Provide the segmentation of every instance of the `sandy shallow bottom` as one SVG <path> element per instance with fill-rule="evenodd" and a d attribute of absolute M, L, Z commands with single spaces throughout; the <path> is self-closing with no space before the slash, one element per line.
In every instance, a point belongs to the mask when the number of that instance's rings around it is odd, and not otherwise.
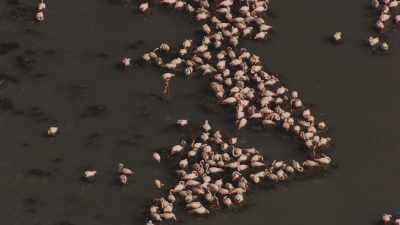
<path fill-rule="evenodd" d="M 24 0 L 0 1 L 0 147 L 1 225 L 130 225 L 143 224 L 143 211 L 149 200 L 158 194 L 151 181 L 156 178 L 167 180 L 171 177 L 166 165 L 157 166 L 151 157 L 153 151 L 176 143 L 183 134 L 169 125 L 179 118 L 186 118 L 198 122 L 207 119 L 224 131 L 236 135 L 229 112 L 215 105 L 214 98 L 209 95 L 206 82 L 199 78 L 175 80 L 172 87 L 172 96 L 168 99 L 162 98 L 159 71 L 151 66 L 131 68 L 123 72 L 114 67 L 121 56 L 137 57 L 166 40 L 175 43 L 194 36 L 196 25 L 185 17 L 166 10 L 154 10 L 150 16 L 142 16 L 134 13 L 130 5 L 116 4 L 106 0 L 77 0 L 48 2 L 49 11 L 46 22 L 39 25 L 31 22 L 31 4 Z M 330 131 L 335 140 L 335 153 L 338 167 L 325 175 L 297 181 L 267 189 L 257 188 L 250 195 L 244 208 L 237 210 L 224 210 L 203 218 L 193 218 L 178 210 L 178 216 L 184 224 L 218 225 L 231 224 L 327 225 L 348 224 L 357 225 L 374 224 L 381 212 L 399 210 L 400 135 L 397 129 L 400 125 L 399 83 L 400 36 L 394 32 L 389 34 L 392 41 L 392 54 L 385 56 L 374 55 L 361 44 L 370 31 L 371 15 L 364 0 L 343 0 L 331 1 L 309 0 L 310 1 L 273 2 L 271 20 L 275 30 L 272 40 L 266 43 L 244 42 L 244 46 L 261 55 L 269 70 L 278 72 L 285 85 L 300 91 L 311 108 L 330 123 Z M 286 159 L 302 155 L 298 144 L 290 137 L 275 130 L 262 131 L 249 127 L 239 133 L 241 144 L 253 145 L 263 150 L 266 157 Z M 123 162 L 136 170 L 137 174 L 126 187 L 115 186 L 115 169 L 118 162 Z M 88 165 L 97 168 L 99 173 L 95 183 L 88 184 L 80 182 L 80 174 Z M 327 36 L 336 31 L 344 32 L 346 44 L 336 47 L 326 42 Z M 48 139 L 43 134 L 49 125 L 60 125 L 61 133 L 56 139 Z"/>

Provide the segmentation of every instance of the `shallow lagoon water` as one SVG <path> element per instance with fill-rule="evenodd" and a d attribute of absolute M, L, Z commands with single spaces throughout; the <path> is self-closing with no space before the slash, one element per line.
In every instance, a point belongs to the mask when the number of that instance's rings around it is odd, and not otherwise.
<path fill-rule="evenodd" d="M 143 224 L 145 206 L 158 192 L 153 186 L 153 179 L 167 180 L 171 177 L 165 164 L 157 165 L 151 157 L 153 151 L 177 143 L 183 134 L 171 126 L 179 117 L 199 122 L 207 119 L 227 133 L 237 134 L 232 125 L 229 111 L 215 106 L 202 78 L 176 79 L 172 84 L 172 94 L 167 100 L 161 96 L 162 88 L 159 71 L 151 66 L 138 66 L 122 71 L 114 66 L 122 56 L 137 57 L 166 40 L 175 43 L 194 36 L 196 24 L 186 17 L 167 10 L 154 9 L 151 15 L 143 16 L 133 12 L 133 5 L 111 3 L 107 0 L 69 1 L 48 2 L 48 15 L 45 24 L 35 24 L 30 21 L 31 2 L 20 0 L 0 1 L 0 43 L 14 42 L 19 45 L 0 54 L 0 68 L 1 80 L 0 92 L 1 178 L 0 184 L 2 224 L 29 225 L 74 225 L 91 224 L 98 225 L 115 224 L 120 225 Z M 283 225 L 302 224 L 348 224 L 357 225 L 374 224 L 382 212 L 399 210 L 399 175 L 400 137 L 398 133 L 400 108 L 398 102 L 400 77 L 398 73 L 400 52 L 399 33 L 389 33 L 392 46 L 391 54 L 384 56 L 373 55 L 361 42 L 370 35 L 371 14 L 366 0 L 311 1 L 272 2 L 271 22 L 275 28 L 271 42 L 257 42 L 245 41 L 242 45 L 260 54 L 269 70 L 279 73 L 281 80 L 291 88 L 299 90 L 308 105 L 330 124 L 330 133 L 335 141 L 334 150 L 338 166 L 325 175 L 296 181 L 267 190 L 256 188 L 249 196 L 246 206 L 238 210 L 224 210 L 203 218 L 192 217 L 178 211 L 183 224 L 279 224 Z M 258 146 L 270 158 L 290 158 L 302 155 L 298 144 L 290 137 L 272 129 L 261 132 L 250 127 L 240 132 L 241 144 Z M 123 162 L 137 171 L 126 187 L 115 185 L 117 162 Z M 89 166 L 95 167 L 99 174 L 94 183 L 85 184 L 80 181 L 81 171 Z M 329 44 L 326 39 L 337 30 L 344 33 L 345 43 L 339 47 Z M 57 138 L 49 139 L 43 135 L 50 125 L 60 125 L 61 133 Z"/>

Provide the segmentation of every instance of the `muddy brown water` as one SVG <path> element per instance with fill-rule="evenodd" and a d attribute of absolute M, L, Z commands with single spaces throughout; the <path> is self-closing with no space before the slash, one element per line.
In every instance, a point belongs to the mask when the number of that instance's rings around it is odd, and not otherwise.
<path fill-rule="evenodd" d="M 199 122 L 208 118 L 214 125 L 231 134 L 238 134 L 233 128 L 229 112 L 214 105 L 205 81 L 200 78 L 176 79 L 172 85 L 172 95 L 168 100 L 161 97 L 162 86 L 158 70 L 150 66 L 137 66 L 124 71 L 119 70 L 114 66 L 121 56 L 139 57 L 143 52 L 153 48 L 163 41 L 175 43 L 193 36 L 196 29 L 195 23 L 186 17 L 167 10 L 154 9 L 148 17 L 133 12 L 132 6 L 118 1 L 92 0 L 49 1 L 46 23 L 36 24 L 31 22 L 33 4 L 25 0 L 5 0 L 0 2 L 0 111 L 0 147 L 2 154 L 0 161 L 1 225 L 130 225 L 143 224 L 143 211 L 149 200 L 158 194 L 151 181 L 156 178 L 168 181 L 172 177 L 165 164 L 158 165 L 150 158 L 153 151 L 177 143 L 183 134 L 170 126 L 179 117 Z M 399 212 L 400 131 L 398 133 L 400 109 L 398 98 L 400 89 L 399 61 L 400 57 L 399 34 L 395 32 L 388 33 L 392 44 L 391 54 L 383 56 L 373 55 L 361 42 L 369 35 L 372 13 L 367 9 L 368 0 L 342 0 L 330 1 L 310 0 L 306 1 L 273 1 L 271 20 L 275 30 L 271 41 L 264 43 L 245 41 L 242 45 L 260 54 L 269 70 L 278 72 L 283 82 L 293 89 L 299 90 L 307 103 L 321 117 L 329 122 L 331 134 L 335 141 L 334 152 L 338 167 L 325 175 L 296 181 L 268 189 L 257 188 L 248 195 L 246 206 L 241 209 L 219 211 L 203 218 L 190 217 L 178 209 L 179 224 L 221 225 L 226 224 L 277 224 L 284 225 L 343 224 L 362 225 L 376 223 L 379 214 L 385 211 Z M 270 158 L 288 158 L 302 156 L 298 144 L 290 137 L 274 129 L 261 132 L 250 127 L 240 132 L 241 144 L 259 147 Z M 115 185 L 115 170 L 118 162 L 123 162 L 138 172 L 125 188 Z M 82 183 L 80 179 L 81 171 L 90 165 L 99 171 L 95 183 Z M 326 39 L 335 31 L 344 31 L 345 43 L 339 47 L 329 44 Z M 42 135 L 51 124 L 61 127 L 61 135 L 50 140 Z"/>

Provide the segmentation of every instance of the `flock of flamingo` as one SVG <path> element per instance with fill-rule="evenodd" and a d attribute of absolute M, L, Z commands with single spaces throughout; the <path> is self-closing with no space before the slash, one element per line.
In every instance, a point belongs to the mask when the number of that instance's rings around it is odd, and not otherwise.
<path fill-rule="evenodd" d="M 147 1 L 139 1 L 138 10 L 143 13 L 148 13 L 155 4 L 191 15 L 198 23 L 203 34 L 197 40 L 187 39 L 177 46 L 166 43 L 142 55 L 142 60 L 163 70 L 161 78 L 164 82 L 164 94 L 170 94 L 170 83 L 179 76 L 185 77 L 200 76 L 209 81 L 210 88 L 221 105 L 232 108 L 234 113 L 234 123 L 239 130 L 251 124 L 266 127 L 276 127 L 290 133 L 304 144 L 306 156 L 302 161 L 290 160 L 267 160 L 261 152 L 253 147 L 239 146 L 237 137 L 227 138 L 207 120 L 200 126 L 198 137 L 188 140 L 183 140 L 164 152 L 153 152 L 152 157 L 158 162 L 169 161 L 175 166 L 176 184 L 168 186 L 158 179 L 154 180 L 154 186 L 162 191 L 162 195 L 155 198 L 148 208 L 146 224 L 151 225 L 158 222 L 171 220 L 176 221 L 175 209 L 177 204 L 182 204 L 190 214 L 205 215 L 220 208 L 228 208 L 241 206 L 251 186 L 267 182 L 279 183 L 312 170 L 326 169 L 331 165 L 332 159 L 325 151 L 331 146 L 332 140 L 327 134 L 327 122 L 317 119 L 313 111 L 305 106 L 298 91 L 290 90 L 280 82 L 278 74 L 267 72 L 264 68 L 262 59 L 255 53 L 240 47 L 240 41 L 244 38 L 256 40 L 268 40 L 273 27 L 267 23 L 266 14 L 270 7 L 270 0 L 161 0 L 156 3 Z M 393 16 L 391 11 L 399 5 L 397 0 L 373 0 L 373 6 L 381 13 L 375 26 L 381 31 L 385 30 L 385 25 Z M 128 177 L 135 173 L 121 163 L 118 166 L 120 184 L 128 185 Z M 370 37 L 368 41 L 369 45 L 385 51 L 389 49 L 389 45 L 378 37 Z M 41 0 L 37 6 L 36 20 L 41 21 L 45 19 L 46 4 Z M 84 170 L 83 177 L 88 180 L 96 176 L 97 171 L 93 169 Z M 335 32 L 331 39 L 337 44 L 343 40 L 343 32 Z M 59 131 L 59 127 L 49 127 L 47 135 L 56 136 Z M 383 214 L 382 221 L 386 224 L 392 223 L 392 214 Z M 123 67 L 131 66 L 131 58 L 123 57 L 120 63 Z M 176 123 L 180 128 L 189 125 L 188 119 L 180 119 Z M 393 23 L 400 24 L 400 16 L 394 16 Z M 395 223 L 400 225 L 400 219 L 395 219 Z"/>
<path fill-rule="evenodd" d="M 200 76 L 209 81 L 210 88 L 221 105 L 233 108 L 236 128 L 241 130 L 250 124 L 284 129 L 302 141 L 307 149 L 308 157 L 301 162 L 296 161 L 264 160 L 264 156 L 256 148 L 246 148 L 239 146 L 237 137 L 226 138 L 206 120 L 202 126 L 199 136 L 192 140 L 184 140 L 170 149 L 168 153 L 157 152 L 152 155 L 159 162 L 162 154 L 167 155 L 166 159 L 175 163 L 176 169 L 176 184 L 166 188 L 159 180 L 155 181 L 156 187 L 165 189 L 164 196 L 155 198 L 148 210 L 147 225 L 166 220 L 177 220 L 174 210 L 177 203 L 182 203 L 190 214 L 205 215 L 218 208 L 240 206 L 244 201 L 250 186 L 264 182 L 282 182 L 294 176 L 302 174 L 308 170 L 326 168 L 331 164 L 332 158 L 323 152 L 330 146 L 332 140 L 327 134 L 327 123 L 317 119 L 312 111 L 304 105 L 298 91 L 290 90 L 280 82 L 278 75 L 265 71 L 262 60 L 258 55 L 240 46 L 240 42 L 244 37 L 256 40 L 267 40 L 271 33 L 273 27 L 266 22 L 266 14 L 270 6 L 269 0 L 235 0 L 213 1 L 203 0 L 191 1 L 161 0 L 160 5 L 191 15 L 199 23 L 202 34 L 198 40 L 186 39 L 179 45 L 174 47 L 168 43 L 161 43 L 159 47 L 144 54 L 141 58 L 146 62 L 156 66 L 163 70 L 161 77 L 165 83 L 163 92 L 168 95 L 170 83 L 179 76 L 187 77 Z M 146 1 L 139 4 L 139 10 L 145 14 L 151 9 L 150 3 Z M 120 64 L 125 67 L 130 67 L 130 58 L 124 57 Z M 179 119 L 176 124 L 183 127 L 188 124 L 187 119 Z M 341 34 L 336 35 L 341 39 Z"/>
<path fill-rule="evenodd" d="M 162 158 L 172 163 L 176 169 L 176 183 L 163 191 L 164 195 L 154 199 L 147 212 L 148 218 L 147 225 L 166 220 L 176 221 L 177 219 L 174 209 L 177 204 L 183 204 L 188 213 L 196 215 L 208 215 L 213 210 L 224 208 L 240 207 L 244 203 L 246 195 L 251 189 L 252 185 L 260 185 L 264 183 L 276 184 L 316 169 L 327 169 L 333 160 L 323 152 L 318 152 L 318 156 L 307 158 L 300 162 L 295 160 L 267 160 L 261 152 L 253 147 L 243 147 L 239 145 L 237 137 L 226 138 L 219 129 L 215 129 L 207 120 L 201 125 L 197 137 L 186 140 L 182 140 L 167 151 L 153 153 L 153 158 L 159 163 Z M 162 189 L 164 186 L 158 178 L 155 182 L 156 187 Z M 188 126 L 179 119 L 176 124 L 180 127 Z"/>
<path fill-rule="evenodd" d="M 400 24 L 400 13 L 398 16 L 396 13 L 397 8 L 400 6 L 400 2 L 396 0 L 372 0 L 371 5 L 375 11 L 378 15 L 375 23 L 375 27 L 380 34 L 377 36 L 370 36 L 368 39 L 368 43 L 370 47 L 374 50 L 379 49 L 383 51 L 388 51 L 390 47 L 388 41 L 384 41 L 384 35 L 389 29 L 390 31 L 392 25 L 399 26 Z"/>

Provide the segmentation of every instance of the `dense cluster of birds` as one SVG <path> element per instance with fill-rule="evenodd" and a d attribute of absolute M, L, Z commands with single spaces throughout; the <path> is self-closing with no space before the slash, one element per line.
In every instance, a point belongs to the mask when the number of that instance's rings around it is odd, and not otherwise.
<path fill-rule="evenodd" d="M 238 145 L 238 137 L 225 138 L 219 130 L 213 129 L 208 120 L 202 124 L 199 136 L 190 140 L 183 140 L 165 153 L 154 152 L 152 158 L 161 163 L 161 154 L 165 154 L 167 159 L 173 162 L 176 172 L 176 183 L 167 189 L 165 184 L 158 179 L 154 179 L 154 185 L 159 189 L 164 190 L 165 196 L 154 199 L 148 210 L 147 225 L 162 221 L 177 220 L 174 210 L 178 203 L 182 203 L 190 214 L 201 215 L 209 214 L 213 209 L 236 207 L 242 205 L 251 186 L 264 182 L 279 183 L 314 169 L 324 169 L 330 166 L 332 159 L 322 151 L 331 144 L 331 138 L 326 136 L 327 124 L 323 121 L 318 121 L 310 109 L 305 106 L 297 91 L 291 91 L 281 83 L 277 75 L 265 71 L 261 58 L 247 49 L 238 47 L 242 38 L 257 40 L 267 40 L 272 31 L 272 26 L 266 23 L 266 14 L 270 6 L 270 0 L 161 0 L 156 2 L 163 6 L 188 13 L 200 23 L 202 34 L 199 40 L 187 39 L 174 48 L 167 43 L 163 43 L 157 48 L 144 54 L 141 58 L 146 62 L 157 66 L 166 71 L 161 76 L 165 83 L 163 93 L 168 94 L 171 81 L 178 75 L 189 77 L 199 74 L 209 81 L 210 87 L 220 104 L 233 107 L 236 127 L 241 130 L 250 123 L 257 123 L 269 127 L 280 127 L 298 137 L 310 152 L 309 157 L 301 161 L 266 160 L 263 155 L 254 147 L 245 148 Z M 375 26 L 380 35 L 368 37 L 367 43 L 374 50 L 389 51 L 389 45 L 382 36 L 392 25 L 400 26 L 400 14 L 395 14 L 400 1 L 394 0 L 372 0 L 372 6 L 378 14 Z M 118 182 L 123 185 L 128 184 L 128 177 L 135 173 L 120 162 L 118 168 Z M 45 20 L 46 3 L 40 0 L 36 9 L 35 20 L 41 22 Z M 400 218 L 393 219 L 393 215 L 385 213 L 381 218 L 382 223 L 400 225 Z M 140 0 L 138 10 L 144 14 L 150 10 L 150 1 Z M 83 178 L 89 181 L 97 175 L 97 171 L 92 168 L 83 171 Z M 343 32 L 335 32 L 330 39 L 335 43 L 341 43 L 343 39 Z M 54 138 L 59 132 L 59 127 L 48 127 L 47 135 Z M 125 57 L 120 61 L 123 67 L 131 67 L 131 58 Z M 177 125 L 184 128 L 189 122 L 185 119 L 179 119 Z"/>
<path fill-rule="evenodd" d="M 400 217 L 394 218 L 392 214 L 384 213 L 382 216 L 381 220 L 383 223 L 383 224 L 387 225 L 391 224 L 400 225 Z"/>
<path fill-rule="evenodd" d="M 195 11 L 189 11 L 202 23 L 201 27 L 203 34 L 200 41 L 196 44 L 194 40 L 185 40 L 174 50 L 168 43 L 163 43 L 157 48 L 143 55 L 143 60 L 156 65 L 166 71 L 161 76 L 165 82 L 164 93 L 168 94 L 169 83 L 178 75 L 183 74 L 188 77 L 199 74 L 210 81 L 210 87 L 221 104 L 230 106 L 235 109 L 235 123 L 238 129 L 243 128 L 251 122 L 259 123 L 265 126 L 278 126 L 298 136 L 304 143 L 307 148 L 314 152 L 320 149 L 328 147 L 331 141 L 330 137 L 325 136 L 327 125 L 325 121 L 317 121 L 312 111 L 305 106 L 297 91 L 291 91 L 281 83 L 277 75 L 266 72 L 260 57 L 246 49 L 237 47 L 242 37 L 251 37 L 255 39 L 265 39 L 271 30 L 271 26 L 266 24 L 265 20 L 262 16 L 268 8 L 269 1 L 261 0 L 246 0 L 236 1 L 230 0 L 210 2 L 206 0 L 198 0 L 190 4 L 184 1 L 169 1 L 168 6 L 173 6 L 183 2 L 187 9 L 194 7 Z M 164 0 L 160 4 L 167 4 Z M 125 57 L 122 62 L 125 66 Z"/>
<path fill-rule="evenodd" d="M 394 0 L 372 0 L 371 6 L 375 10 L 377 14 L 377 18 L 375 23 L 375 27 L 380 35 L 376 36 L 370 36 L 368 39 L 368 43 L 370 47 L 374 50 L 379 49 L 383 51 L 388 51 L 390 47 L 387 41 L 383 40 L 383 34 L 387 32 L 392 26 L 400 26 L 400 14 L 395 13 L 400 4 L 400 1 Z"/>
<path fill-rule="evenodd" d="M 165 83 L 163 93 L 169 94 L 170 82 L 178 76 L 192 77 L 197 75 L 205 78 L 220 104 L 231 107 L 234 112 L 234 122 L 239 130 L 251 123 L 267 127 L 280 127 L 299 138 L 308 150 L 309 159 L 302 162 L 294 161 L 275 161 L 268 163 L 264 161 L 264 157 L 254 148 L 242 148 L 237 145 L 237 138 L 225 140 L 219 131 L 213 131 L 207 120 L 202 127 L 203 131 L 197 139 L 186 141 L 172 147 L 169 154 L 171 158 L 177 159 L 177 184 L 167 191 L 167 196 L 155 199 L 154 204 L 150 207 L 148 225 L 153 224 L 153 221 L 176 220 L 174 212 L 175 203 L 180 199 L 184 201 L 189 212 L 198 215 L 209 214 L 211 209 L 239 205 L 243 202 L 250 183 L 259 183 L 264 180 L 276 182 L 283 181 L 294 175 L 303 173 L 305 169 L 327 167 L 333 160 L 322 152 L 331 145 L 331 138 L 326 135 L 327 125 L 325 121 L 318 121 L 311 110 L 305 107 L 298 91 L 290 90 L 281 83 L 277 74 L 267 72 L 260 57 L 246 49 L 239 46 L 241 39 L 246 38 L 257 40 L 267 40 L 272 31 L 272 26 L 266 23 L 266 14 L 270 6 L 270 0 L 222 0 L 218 1 L 200 0 L 160 0 L 160 5 L 190 14 L 200 25 L 201 33 L 200 38 L 195 40 L 189 39 L 174 47 L 167 43 L 161 43 L 159 47 L 143 55 L 142 59 L 146 62 L 157 66 L 163 70 L 161 77 Z M 144 1 L 139 4 L 139 10 L 144 13 L 151 9 L 149 2 Z M 120 61 L 123 67 L 130 67 L 130 59 L 125 57 Z M 184 119 L 176 121 L 179 126 L 186 126 L 188 121 Z M 159 180 L 154 180 L 158 189 L 166 186 Z M 157 151 L 152 157 L 160 163 L 161 157 Z M 334 34 L 338 42 L 342 40 L 342 33 Z"/>
<path fill-rule="evenodd" d="M 267 160 L 260 151 L 253 147 L 247 148 L 239 146 L 237 137 L 227 138 L 222 135 L 221 131 L 213 128 L 207 119 L 202 125 L 198 136 L 189 140 L 183 140 L 178 144 L 171 147 L 169 151 L 164 152 L 165 158 L 172 162 L 176 171 L 176 183 L 165 191 L 165 196 L 154 199 L 153 203 L 148 210 L 149 219 L 146 224 L 151 224 L 156 221 L 177 220 L 174 210 L 175 206 L 182 203 L 190 214 L 201 215 L 209 214 L 212 209 L 229 208 L 242 205 L 245 200 L 246 193 L 250 190 L 251 185 L 259 184 L 263 182 L 277 183 L 282 182 L 313 169 L 328 168 L 332 161 L 330 157 L 322 153 L 299 162 L 295 160 L 289 161 Z M 155 152 L 152 156 L 158 163 L 161 159 L 160 153 Z M 154 180 L 157 188 L 165 187 L 159 180 Z M 181 126 L 181 120 L 176 123 Z"/>
<path fill-rule="evenodd" d="M 45 20 L 45 15 L 46 5 L 44 1 L 45 0 L 40 0 L 37 6 L 35 17 L 36 21 L 41 22 Z"/>
<path fill-rule="evenodd" d="M 177 203 L 182 202 L 189 213 L 197 215 L 209 214 L 212 209 L 236 207 L 243 203 L 251 185 L 266 182 L 279 183 L 312 169 L 327 168 L 333 160 L 322 151 L 331 144 L 331 138 L 326 136 L 327 124 L 323 121 L 317 121 L 312 111 L 305 106 L 297 91 L 291 91 L 281 83 L 277 75 L 266 71 L 260 57 L 239 45 L 242 38 L 257 40 L 267 40 L 272 31 L 272 26 L 266 23 L 266 14 L 270 6 L 270 0 L 160 0 L 158 4 L 192 15 L 201 25 L 202 34 L 199 40 L 186 39 L 178 46 L 174 48 L 167 43 L 163 43 L 157 48 L 143 55 L 142 59 L 165 70 L 161 77 L 165 83 L 163 93 L 169 95 L 170 83 L 178 74 L 188 77 L 199 75 L 208 80 L 211 89 L 220 103 L 233 108 L 236 127 L 241 129 L 252 123 L 258 123 L 263 126 L 282 128 L 298 137 L 310 151 L 309 157 L 302 161 L 265 160 L 263 155 L 255 148 L 245 148 L 238 146 L 238 137 L 224 138 L 219 130 L 214 130 L 207 120 L 203 123 L 199 136 L 191 140 L 182 140 L 180 144 L 173 146 L 167 154 L 169 159 L 175 162 L 176 172 L 176 184 L 166 190 L 166 195 L 155 199 L 149 209 L 147 225 L 166 220 L 177 220 L 174 210 Z M 128 178 L 135 173 L 120 162 L 118 168 L 118 182 L 123 185 L 128 184 Z M 91 181 L 98 175 L 94 167 L 83 171 L 82 177 L 87 181 Z M 44 21 L 46 5 L 40 0 L 36 16 L 36 21 Z M 139 10 L 145 14 L 150 8 L 150 4 L 147 0 L 139 3 Z M 54 137 L 60 132 L 56 126 L 48 128 L 47 136 Z M 121 67 L 130 67 L 132 59 L 124 56 L 121 60 Z M 167 187 L 160 179 L 154 179 L 155 188 L 163 190 Z M 342 41 L 342 32 L 337 32 L 333 36 L 335 42 Z M 157 162 L 161 162 L 162 153 L 154 152 L 152 156 Z M 188 120 L 182 119 L 177 121 L 177 125 L 181 127 L 188 125 Z"/>

